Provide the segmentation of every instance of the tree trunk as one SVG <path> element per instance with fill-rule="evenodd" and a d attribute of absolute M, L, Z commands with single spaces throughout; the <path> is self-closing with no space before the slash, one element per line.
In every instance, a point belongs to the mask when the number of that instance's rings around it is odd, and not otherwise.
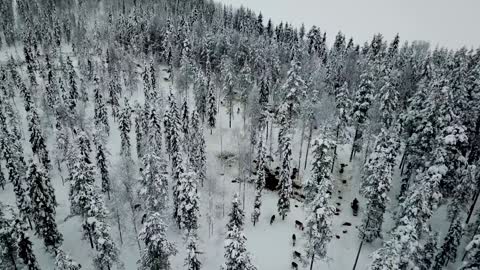
<path fill-rule="evenodd" d="M 86 228 L 89 239 L 90 244 L 92 249 L 94 248 L 94 245 L 91 232 L 91 227 L 85 220 L 85 228 Z"/>
<path fill-rule="evenodd" d="M 298 162 L 298 179 L 300 179 L 301 160 L 302 154 L 303 143 L 304 139 L 305 127 L 305 121 L 303 121 L 301 134 L 300 145 L 299 155 Z"/>
<path fill-rule="evenodd" d="M 331 173 L 333 173 L 335 163 L 337 155 L 337 148 L 339 133 L 340 126 L 338 125 L 337 124 L 336 135 L 336 140 L 334 148 L 333 160 L 332 162 Z"/>
<path fill-rule="evenodd" d="M 350 162 L 352 161 L 355 151 L 355 144 L 357 137 L 358 133 L 358 129 L 356 126 L 355 131 L 355 133 L 352 145 L 351 153 L 350 158 Z"/>
<path fill-rule="evenodd" d="M 313 268 L 314 260 L 315 256 L 313 252 L 311 259 L 310 268 L 310 270 L 314 269 Z"/>
<path fill-rule="evenodd" d="M 474 195 L 473 200 L 473 202 L 469 210 L 469 212 L 467 218 L 465 222 L 465 224 L 468 224 L 472 215 L 476 204 L 480 194 L 479 190 L 477 190 Z"/>
<path fill-rule="evenodd" d="M 233 109 L 233 103 L 231 99 L 229 102 L 229 128 L 231 128 L 232 121 Z"/>
<path fill-rule="evenodd" d="M 18 270 L 16 263 L 15 257 L 13 253 L 12 255 L 11 251 L 9 255 L 11 260 L 11 261 L 14 267 L 14 270 Z"/>
<path fill-rule="evenodd" d="M 118 228 L 120 240 L 120 241 L 123 246 L 123 239 L 122 234 L 120 221 L 120 217 L 118 212 L 118 208 L 116 211 L 116 216 Z"/>
<path fill-rule="evenodd" d="M 304 167 L 304 171 L 307 168 L 308 156 L 311 143 L 311 141 L 313 130 L 313 121 L 310 121 L 309 132 L 309 134 L 307 142 L 307 146 Z"/>

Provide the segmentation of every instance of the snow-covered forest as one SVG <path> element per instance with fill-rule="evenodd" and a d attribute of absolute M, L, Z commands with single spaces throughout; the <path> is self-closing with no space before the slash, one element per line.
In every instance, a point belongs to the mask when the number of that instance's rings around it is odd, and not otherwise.
<path fill-rule="evenodd" d="M 405 270 L 480 270 L 480 261 L 480 123 L 480 49 L 432 47 L 424 41 L 385 40 L 380 32 L 367 41 L 351 39 L 343 33 L 327 33 L 318 26 L 297 28 L 287 22 L 275 22 L 246 8 L 234 8 L 206 0 L 0 0 L 0 269 L 57 270 L 181 270 L 219 269 L 228 270 L 320 269 Z"/>

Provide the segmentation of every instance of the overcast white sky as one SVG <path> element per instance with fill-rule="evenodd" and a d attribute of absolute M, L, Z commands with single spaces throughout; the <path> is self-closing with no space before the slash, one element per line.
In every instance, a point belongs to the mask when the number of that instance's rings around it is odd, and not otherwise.
<path fill-rule="evenodd" d="M 348 37 L 352 36 L 357 43 L 362 43 L 367 40 L 371 40 L 374 33 L 381 33 L 389 40 L 393 38 L 395 34 L 399 33 L 402 41 L 424 40 L 431 42 L 433 46 L 439 45 L 451 48 L 458 48 L 465 45 L 469 48 L 478 48 L 480 44 L 480 0 L 217 0 L 237 7 L 241 5 L 248 7 L 257 12 L 261 11 L 265 18 L 271 18 L 276 23 L 283 21 L 288 21 L 298 25 L 304 22 L 308 30 L 312 24 L 319 26 L 322 31 L 327 31 L 327 38 L 331 41 L 340 29 Z"/>

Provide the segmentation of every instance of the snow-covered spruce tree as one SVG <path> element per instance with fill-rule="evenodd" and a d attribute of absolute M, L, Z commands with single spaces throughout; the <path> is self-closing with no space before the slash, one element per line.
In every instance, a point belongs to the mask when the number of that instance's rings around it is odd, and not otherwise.
<path fill-rule="evenodd" d="M 184 99 L 181 109 L 181 118 L 182 116 L 181 125 L 183 134 L 185 141 L 186 142 L 187 142 L 189 135 L 190 124 L 189 115 L 189 111 L 188 104 L 186 99 Z"/>
<path fill-rule="evenodd" d="M 382 115 L 381 118 L 385 128 L 389 128 L 393 123 L 396 116 L 397 108 L 399 105 L 399 101 L 398 84 L 400 73 L 395 70 L 388 70 L 386 76 L 385 74 L 384 83 L 380 91 L 380 111 Z"/>
<path fill-rule="evenodd" d="M 200 270 L 202 264 L 199 259 L 198 256 L 198 243 L 197 245 L 198 240 L 196 234 L 194 233 L 189 233 L 186 240 L 187 244 L 187 256 L 185 260 L 185 264 L 184 264 L 187 268 L 187 270 Z"/>
<path fill-rule="evenodd" d="M 336 129 L 336 138 L 342 137 L 342 134 L 346 126 L 348 125 L 350 118 L 349 112 L 352 104 L 351 98 L 349 96 L 348 82 L 345 82 L 342 86 L 337 89 L 335 93 L 336 115 L 337 116 Z"/>
<path fill-rule="evenodd" d="M 461 270 L 475 270 L 479 269 L 480 253 L 480 234 L 476 235 L 475 235 L 473 239 L 469 242 L 465 248 L 466 252 L 466 258 L 464 262 L 462 267 L 458 269 Z"/>
<path fill-rule="evenodd" d="M 204 121 L 207 109 L 206 99 L 208 90 L 208 83 L 204 73 L 201 69 L 197 69 L 197 72 L 195 77 L 193 89 L 194 89 L 195 104 L 196 110 L 197 110 L 202 121 L 203 122 Z"/>
<path fill-rule="evenodd" d="M 165 114 L 164 119 L 166 147 L 167 152 L 173 160 L 175 154 L 179 149 L 180 130 L 181 126 L 180 123 L 180 119 L 177 107 L 175 100 L 175 96 L 170 92 L 168 99 L 169 107 Z"/>
<path fill-rule="evenodd" d="M 0 185 L 3 191 L 5 189 L 6 181 L 6 179 L 3 172 L 3 167 L 0 163 Z"/>
<path fill-rule="evenodd" d="M 355 124 L 355 132 L 350 159 L 350 161 L 353 157 L 355 152 L 358 152 L 361 146 L 358 140 L 361 135 L 362 127 L 366 122 L 368 118 L 368 112 L 371 106 L 373 99 L 374 83 L 372 71 L 368 67 L 365 71 L 360 77 L 360 84 L 358 89 L 356 92 L 352 110 L 353 119 Z"/>
<path fill-rule="evenodd" d="M 56 252 L 55 263 L 55 269 L 58 270 L 79 270 L 81 269 L 81 265 L 76 262 L 67 254 L 63 251 L 59 249 L 58 248 Z"/>
<path fill-rule="evenodd" d="M 68 92 L 68 107 L 71 115 L 75 115 L 76 113 L 76 108 L 79 97 L 79 93 L 76 79 L 77 75 L 70 57 L 68 55 L 67 58 L 67 66 L 66 73 L 67 71 L 69 89 Z"/>
<path fill-rule="evenodd" d="M 208 88 L 206 100 L 206 111 L 208 127 L 211 129 L 211 135 L 213 131 L 213 130 L 216 126 L 217 104 L 216 102 L 215 87 L 212 78 L 210 78 L 208 82 Z"/>
<path fill-rule="evenodd" d="M 301 63 L 299 59 L 299 48 L 295 47 L 293 54 L 293 58 L 290 64 L 290 68 L 287 74 L 286 81 L 282 87 L 282 91 L 285 96 L 284 102 L 287 106 L 287 116 L 289 121 L 293 121 L 298 116 L 300 108 L 300 104 L 302 100 L 306 94 L 306 86 L 305 82 L 302 77 Z"/>
<path fill-rule="evenodd" d="M 287 133 L 283 140 L 283 144 L 281 145 L 282 149 L 282 162 L 280 176 L 280 182 L 279 199 L 277 205 L 279 214 L 282 218 L 283 221 L 288 212 L 290 212 L 290 199 L 293 194 L 292 185 L 291 173 L 290 166 L 292 152 L 291 147 L 290 137 Z"/>
<path fill-rule="evenodd" d="M 144 123 L 145 119 L 143 119 L 144 115 L 144 110 L 141 106 L 140 104 L 136 103 L 135 106 L 135 112 L 134 125 L 136 142 L 136 146 L 137 158 L 140 159 L 142 158 L 145 146 L 144 135 L 147 131 L 142 128 L 146 125 Z"/>
<path fill-rule="evenodd" d="M 115 121 L 118 118 L 119 114 L 120 107 L 119 96 L 121 93 L 121 87 L 119 83 L 118 82 L 118 75 L 115 73 L 111 79 L 110 78 L 108 89 L 108 104 L 110 104 L 112 112 L 112 116 Z"/>
<path fill-rule="evenodd" d="M 203 187 L 204 182 L 206 179 L 206 158 L 205 141 L 203 133 L 203 127 L 200 122 L 199 115 L 196 110 L 193 110 L 191 118 L 191 129 L 197 131 L 190 133 L 189 149 L 188 154 L 189 152 L 190 163 L 196 173 L 200 183 Z"/>
<path fill-rule="evenodd" d="M 131 121 L 130 117 L 131 113 L 130 110 L 131 110 L 129 106 L 125 105 L 124 106 L 124 107 L 121 111 L 119 118 L 119 126 L 121 141 L 121 148 L 120 153 L 122 156 L 129 157 L 131 156 L 130 143 L 130 139 Z"/>
<path fill-rule="evenodd" d="M 96 76 L 95 75 L 94 82 L 94 122 L 96 127 L 98 131 L 101 131 L 105 133 L 107 137 L 108 137 L 110 130 L 108 119 L 108 115 L 106 105 L 103 96 L 101 92 L 99 82 L 100 84 L 100 79 Z"/>
<path fill-rule="evenodd" d="M 140 181 L 139 197 L 142 199 L 146 208 L 151 211 L 162 213 L 167 209 L 168 195 L 168 189 L 169 175 L 167 171 L 167 165 L 165 161 L 154 153 L 153 146 L 151 145 L 143 157 L 143 162 L 142 177 Z"/>
<path fill-rule="evenodd" d="M 93 232 L 95 240 L 96 253 L 93 260 L 94 264 L 96 270 L 108 270 L 112 269 L 113 264 L 117 263 L 119 259 L 119 251 L 110 235 L 110 226 L 105 222 L 100 220 L 96 220 L 93 228 Z"/>
<path fill-rule="evenodd" d="M 30 133 L 30 137 L 29 141 L 30 141 L 33 153 L 37 156 L 39 160 L 46 169 L 50 168 L 50 161 L 46 144 L 44 136 L 42 133 L 40 125 L 40 120 L 36 110 L 33 106 L 29 118 L 29 123 L 28 128 Z"/>
<path fill-rule="evenodd" d="M 261 213 L 260 209 L 262 204 L 262 192 L 265 186 L 266 178 L 265 180 L 266 174 L 266 166 L 265 162 L 266 150 L 263 144 L 263 139 L 261 136 L 258 142 L 257 167 L 255 183 L 255 190 L 254 209 L 251 216 L 251 219 L 254 225 L 258 222 Z"/>
<path fill-rule="evenodd" d="M 95 141 L 96 151 L 96 157 L 97 167 L 100 173 L 101 179 L 101 188 L 102 192 L 107 193 L 109 200 L 110 198 L 110 193 L 111 189 L 109 173 L 108 167 L 108 163 L 106 157 L 106 150 L 104 147 L 103 143 L 99 141 Z"/>
<path fill-rule="evenodd" d="M 178 206 L 176 218 L 177 223 L 180 229 L 184 229 L 188 231 L 188 232 L 192 232 L 198 229 L 199 212 L 199 206 L 198 183 L 198 179 L 195 173 L 191 172 L 181 173 L 179 178 L 181 184 L 176 190 L 178 194 L 177 201 L 178 199 Z"/>
<path fill-rule="evenodd" d="M 420 270 L 430 270 L 432 265 L 434 261 L 435 255 L 437 252 L 438 248 L 437 243 L 438 233 L 434 232 L 430 232 L 426 240 L 425 241 L 424 245 L 417 250 L 418 255 L 417 258 L 414 263 L 416 267 Z"/>
<path fill-rule="evenodd" d="M 151 109 L 148 116 L 147 133 L 143 135 L 147 135 L 146 141 L 147 145 L 144 147 L 150 147 L 154 154 L 158 156 L 162 155 L 162 135 L 161 122 L 155 109 Z"/>
<path fill-rule="evenodd" d="M 324 259 L 327 253 L 327 246 L 333 236 L 331 229 L 331 220 L 336 209 L 328 202 L 333 191 L 332 178 L 331 180 L 330 171 L 332 160 L 332 156 L 333 142 L 327 139 L 318 138 L 314 141 L 312 151 L 313 155 L 312 160 L 312 170 L 311 175 L 308 179 L 304 191 L 306 196 L 305 203 L 305 207 L 307 212 L 306 233 L 307 238 L 306 251 L 307 256 L 310 260 L 310 269 L 313 269 L 315 258 Z"/>
<path fill-rule="evenodd" d="M 232 203 L 232 209 L 229 215 L 230 219 L 227 225 L 227 234 L 224 247 L 225 247 L 225 262 L 220 269 L 225 270 L 256 270 L 257 268 L 253 265 L 251 261 L 250 256 L 246 249 L 246 238 L 243 233 L 244 218 L 244 214 L 241 208 L 239 199 L 237 194 L 235 194 Z"/>
<path fill-rule="evenodd" d="M 138 263 L 141 270 L 162 269 L 168 270 L 171 269 L 169 257 L 175 255 L 177 251 L 174 244 L 170 242 L 166 239 L 166 231 L 167 227 L 165 224 L 161 214 L 157 212 L 149 212 L 139 235 L 140 239 L 145 243 L 145 247 L 142 252 Z"/>
<path fill-rule="evenodd" d="M 35 255 L 33 251 L 32 243 L 29 238 L 26 234 L 23 228 L 20 228 L 16 230 L 16 231 L 18 239 L 18 254 L 19 258 L 21 258 L 27 270 L 40 270 L 40 268 L 37 262 Z"/>
<path fill-rule="evenodd" d="M 374 150 L 370 155 L 367 162 L 364 167 L 360 192 L 367 200 L 365 210 L 365 214 L 362 220 L 362 224 L 360 232 L 360 237 L 366 241 L 370 242 L 381 236 L 383 220 L 383 216 L 385 212 L 388 201 L 389 201 L 388 194 L 390 190 L 395 166 L 395 161 L 397 149 L 397 143 L 390 137 L 394 136 L 391 131 L 382 130 L 375 143 Z"/>
<path fill-rule="evenodd" d="M 224 99 L 227 106 L 227 113 L 229 116 L 229 128 L 231 128 L 231 124 L 233 115 L 233 104 L 236 94 L 235 87 L 235 83 L 236 79 L 233 72 L 233 67 L 232 60 L 226 57 L 222 61 L 222 71 L 223 85 L 223 89 Z"/>
<path fill-rule="evenodd" d="M 17 235 L 19 235 L 15 233 L 15 228 L 13 219 L 9 216 L 4 215 L 6 210 L 12 210 L 3 205 L 0 201 L 0 258 L 2 258 L 0 261 L 0 266 L 5 269 L 18 269 L 17 266 L 19 262 L 17 258 L 18 254 L 18 248 L 17 241 L 18 243 Z"/>
<path fill-rule="evenodd" d="M 443 243 L 435 257 L 435 261 L 432 267 L 432 270 L 440 270 L 444 268 L 449 262 L 455 262 L 457 254 L 457 250 L 461 240 L 463 230 L 460 218 L 455 218 L 450 225 L 449 229 Z"/>
<path fill-rule="evenodd" d="M 49 249 L 53 249 L 57 248 L 61 245 L 63 238 L 57 227 L 55 220 L 55 214 L 56 200 L 53 188 L 49 177 L 45 170 L 34 162 L 35 161 L 30 160 L 30 164 L 27 173 L 27 179 L 32 182 L 29 192 L 32 205 L 32 220 L 35 225 L 35 230 L 37 234 L 43 238 L 45 246 Z"/>
<path fill-rule="evenodd" d="M 193 82 L 194 67 L 193 62 L 191 58 L 191 45 L 189 40 L 186 37 L 183 41 L 183 47 L 181 51 L 179 74 L 177 78 L 177 83 L 178 89 L 182 91 L 183 96 L 187 96 L 187 92 L 189 85 Z"/>

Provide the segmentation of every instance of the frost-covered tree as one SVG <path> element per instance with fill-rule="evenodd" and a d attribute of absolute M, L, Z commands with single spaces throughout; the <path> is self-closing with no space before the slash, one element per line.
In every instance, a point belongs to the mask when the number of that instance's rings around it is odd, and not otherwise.
<path fill-rule="evenodd" d="M 178 199 L 178 206 L 176 218 L 177 223 L 180 229 L 185 229 L 189 232 L 195 231 L 198 227 L 199 213 L 199 206 L 198 183 L 198 179 L 195 173 L 191 172 L 188 172 L 180 174 L 180 186 L 176 190 L 178 193 L 177 201 Z"/>
<path fill-rule="evenodd" d="M 233 65 L 231 59 L 225 58 L 222 61 L 222 68 L 223 90 L 224 98 L 227 108 L 227 113 L 229 116 L 229 126 L 231 129 L 231 125 L 233 114 L 233 103 L 236 96 L 235 85 L 236 79 L 233 70 Z"/>
<path fill-rule="evenodd" d="M 109 199 L 110 197 L 110 192 L 111 188 L 110 181 L 108 166 L 108 162 L 106 158 L 106 149 L 104 149 L 104 146 L 102 142 L 97 142 L 95 143 L 96 149 L 96 157 L 97 167 L 100 173 L 101 179 L 101 184 L 102 192 L 107 193 L 108 197 Z"/>
<path fill-rule="evenodd" d="M 94 79 L 94 121 L 96 128 L 100 131 L 104 132 L 108 138 L 110 130 L 108 119 L 108 115 L 107 110 L 102 93 L 101 92 L 99 83 L 100 79 L 96 76 Z"/>
<path fill-rule="evenodd" d="M 63 251 L 59 249 L 58 248 L 56 252 L 55 263 L 55 269 L 60 270 L 79 270 L 81 269 L 81 265 L 76 262 L 67 254 Z"/>
<path fill-rule="evenodd" d="M 5 188 L 6 183 L 6 179 L 4 175 L 2 167 L 3 167 L 0 163 L 0 185 L 2 188 L 3 191 Z"/>
<path fill-rule="evenodd" d="M 181 122 L 182 126 L 182 131 L 186 142 L 188 137 L 190 127 L 189 110 L 187 101 L 186 98 L 183 102 L 181 110 L 182 118 Z"/>
<path fill-rule="evenodd" d="M 121 147 L 120 154 L 123 156 L 127 157 L 131 156 L 130 143 L 130 139 L 131 121 L 130 117 L 131 113 L 130 108 L 128 105 L 124 105 L 124 107 L 121 112 L 120 114 L 119 121 L 119 126 L 121 141 Z"/>
<path fill-rule="evenodd" d="M 162 155 L 162 135 L 161 122 L 158 115 L 157 111 L 155 109 L 151 109 L 148 116 L 147 133 L 143 135 L 147 136 L 146 141 L 147 145 L 144 147 L 146 148 L 150 147 L 154 154 L 158 156 Z"/>
<path fill-rule="evenodd" d="M 393 133 L 382 129 L 375 143 L 374 151 L 370 155 L 363 171 L 361 188 L 360 192 L 367 199 L 364 216 L 360 233 L 361 238 L 368 242 L 370 242 L 377 238 L 381 237 L 383 218 L 389 200 L 388 195 L 392 184 L 392 180 L 395 167 L 395 161 L 398 148 L 398 144 L 392 137 Z"/>
<path fill-rule="evenodd" d="M 360 84 L 356 92 L 352 110 L 353 119 L 355 124 L 355 132 L 350 161 L 353 157 L 354 153 L 360 149 L 360 143 L 358 140 L 361 135 L 363 126 L 366 122 L 368 118 L 368 112 L 371 106 L 373 99 L 373 92 L 375 87 L 374 83 L 373 74 L 368 67 L 367 69 L 360 77 Z"/>
<path fill-rule="evenodd" d="M 281 146 L 282 148 L 282 162 L 280 176 L 280 182 L 279 199 L 277 205 L 278 211 L 283 220 L 287 214 L 290 210 L 290 199 L 293 193 L 292 187 L 292 183 L 290 166 L 292 152 L 291 147 L 290 136 L 286 135 Z"/>
<path fill-rule="evenodd" d="M 335 93 L 335 99 L 337 119 L 336 128 L 336 135 L 337 139 L 340 137 L 343 130 L 348 124 L 350 119 L 349 112 L 351 105 L 351 100 L 349 96 L 348 82 L 345 82 L 342 86 L 337 89 Z"/>
<path fill-rule="evenodd" d="M 208 88 L 206 100 L 206 111 L 208 127 L 211 129 L 211 133 L 212 135 L 213 130 L 216 126 L 217 104 L 216 101 L 216 97 L 214 87 L 215 89 L 214 83 L 212 79 L 210 79 L 208 83 Z"/>
<path fill-rule="evenodd" d="M 187 256 L 185 260 L 185 264 L 184 264 L 187 268 L 187 270 L 200 270 L 202 264 L 199 259 L 198 256 L 198 243 L 197 245 L 198 240 L 196 235 L 192 233 L 187 236 Z"/>
<path fill-rule="evenodd" d="M 21 258 L 27 270 L 40 270 L 40 268 L 37 262 L 35 255 L 33 251 L 33 245 L 29 238 L 23 230 L 24 229 L 19 229 L 18 231 L 17 229 L 18 239 L 18 254 L 19 258 Z"/>
<path fill-rule="evenodd" d="M 398 82 L 398 78 L 400 75 L 398 71 L 389 71 L 384 79 L 384 83 L 380 91 L 380 106 L 381 118 L 385 128 L 389 128 L 393 123 L 396 116 L 397 110 L 399 103 Z"/>
<path fill-rule="evenodd" d="M 93 232 L 95 240 L 96 253 L 93 260 L 94 264 L 96 270 L 110 270 L 114 264 L 118 262 L 119 258 L 119 251 L 110 235 L 110 226 L 106 223 L 102 221 L 99 220 L 95 221 L 95 226 L 93 226 Z"/>
<path fill-rule="evenodd" d="M 249 254 L 246 249 L 246 238 L 243 233 L 244 218 L 244 214 L 240 207 L 240 202 L 237 194 L 235 194 L 232 203 L 232 209 L 229 215 L 230 219 L 227 225 L 227 233 L 224 248 L 225 246 L 225 263 L 220 267 L 224 270 L 253 270 L 257 269 L 252 263 Z"/>
<path fill-rule="evenodd" d="M 307 212 L 306 233 L 307 239 L 306 251 L 307 255 L 310 260 L 310 269 L 313 269 L 315 258 L 324 259 L 327 253 L 327 246 L 333 236 L 331 228 L 332 217 L 335 212 L 335 208 L 328 202 L 333 191 L 333 186 L 330 171 L 332 160 L 332 154 L 333 144 L 330 140 L 319 138 L 314 141 L 312 151 L 313 155 L 312 160 L 312 170 L 311 175 L 308 179 L 304 190 L 306 195 L 305 206 Z"/>
<path fill-rule="evenodd" d="M 145 207 L 151 211 L 162 213 L 167 209 L 168 195 L 168 191 L 169 175 L 167 171 L 167 165 L 165 161 L 154 153 L 151 146 L 149 151 L 147 151 L 142 160 L 143 160 L 142 177 L 140 181 L 139 197 L 141 198 L 144 203 Z"/>
<path fill-rule="evenodd" d="M 54 192 L 49 176 L 43 168 L 37 165 L 34 161 L 31 161 L 27 172 L 27 178 L 31 183 L 29 193 L 32 205 L 32 220 L 35 225 L 35 230 L 37 234 L 43 238 L 45 246 L 50 249 L 59 247 L 63 240 L 62 234 L 58 231 L 55 219 L 55 214 L 56 200 Z"/>
<path fill-rule="evenodd" d="M 442 245 L 439 250 L 439 251 L 435 257 L 435 262 L 432 268 L 434 270 L 440 270 L 444 268 L 449 262 L 455 262 L 457 254 L 457 250 L 461 240 L 463 230 L 460 218 L 456 218 L 450 225 L 446 236 Z"/>
<path fill-rule="evenodd" d="M 288 113 L 287 116 L 290 121 L 291 121 L 297 117 L 299 113 L 301 101 L 302 101 L 306 94 L 306 84 L 302 77 L 301 68 L 301 63 L 299 59 L 299 49 L 295 47 L 293 59 L 290 64 L 290 68 L 287 74 L 286 80 L 282 88 L 285 98 L 284 103 L 286 104 Z"/>
<path fill-rule="evenodd" d="M 266 155 L 266 150 L 263 144 L 263 138 L 260 138 L 258 142 L 257 166 L 255 184 L 255 190 L 254 209 L 251 216 L 251 219 L 254 225 L 258 222 L 261 213 L 260 209 L 262 204 L 262 192 L 265 186 L 266 181 L 265 176 L 266 178 L 266 163 L 265 159 Z"/>
<path fill-rule="evenodd" d="M 438 233 L 434 232 L 430 232 L 423 246 L 421 246 L 417 252 L 418 256 L 416 256 L 417 258 L 415 261 L 416 268 L 417 266 L 419 270 L 430 270 L 435 258 L 435 254 L 437 253 L 438 248 L 437 243 Z"/>
<path fill-rule="evenodd" d="M 475 235 L 473 239 L 469 242 L 465 248 L 466 252 L 466 258 L 464 262 L 462 267 L 458 269 L 461 270 L 475 270 L 479 269 L 480 253 L 480 235 Z"/>
<path fill-rule="evenodd" d="M 170 256 L 174 256 L 177 252 L 175 245 L 166 239 L 166 231 L 167 227 L 160 213 L 156 212 L 152 212 L 148 214 L 144 224 L 144 226 L 139 235 L 140 239 L 145 243 L 145 247 L 142 251 L 140 259 L 138 263 L 139 265 L 139 269 L 145 270 L 158 269 L 164 269 L 168 270 L 171 269 L 169 258 Z"/>
<path fill-rule="evenodd" d="M 2 259 L 0 261 L 0 267 L 7 269 L 17 269 L 18 261 L 17 257 L 18 255 L 18 248 L 17 241 L 18 243 L 17 235 L 15 232 L 15 228 L 13 219 L 9 216 L 5 215 L 5 210 L 9 209 L 0 202 L 0 255 Z"/>
<path fill-rule="evenodd" d="M 29 126 L 30 137 L 29 141 L 30 141 L 33 153 L 37 156 L 39 160 L 45 168 L 50 168 L 50 161 L 46 144 L 44 136 L 41 130 L 39 116 L 35 108 L 32 108 L 31 113 L 29 117 L 29 123 L 28 128 Z"/>

